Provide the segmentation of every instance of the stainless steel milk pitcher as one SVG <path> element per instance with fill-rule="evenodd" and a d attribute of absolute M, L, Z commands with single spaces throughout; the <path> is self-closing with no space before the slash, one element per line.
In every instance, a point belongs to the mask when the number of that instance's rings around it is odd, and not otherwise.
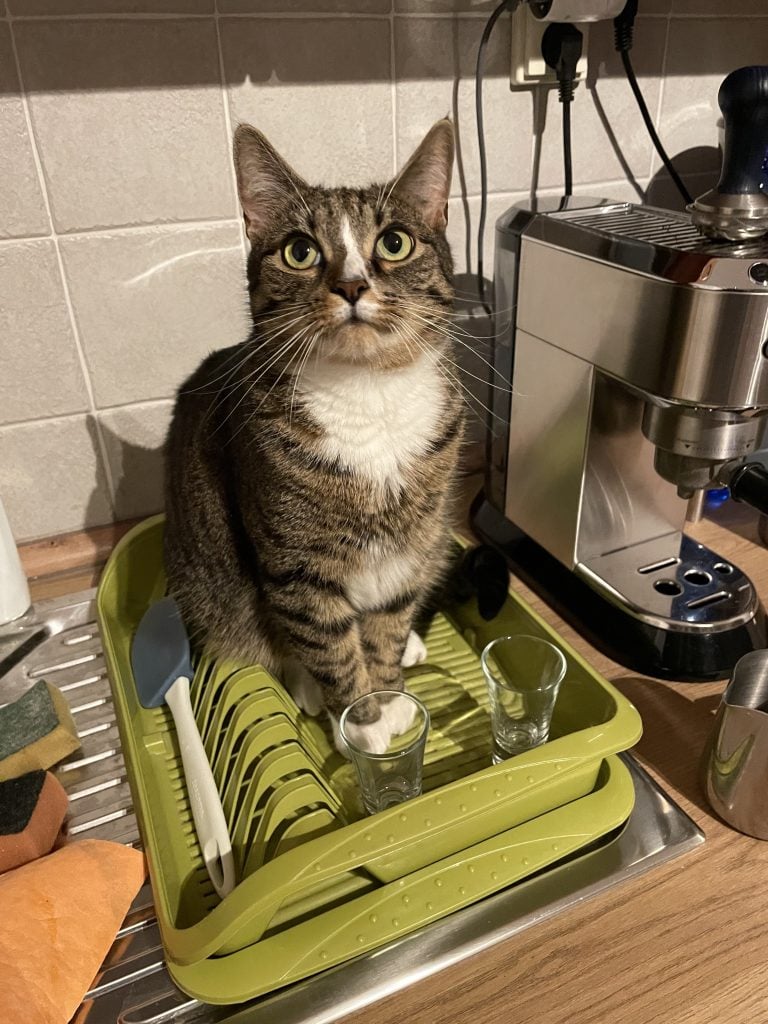
<path fill-rule="evenodd" d="M 768 840 L 768 649 L 746 654 L 737 662 L 717 713 L 713 734 L 705 751 L 703 764 L 705 792 L 710 804 L 720 817 L 734 828 L 759 839 Z"/>

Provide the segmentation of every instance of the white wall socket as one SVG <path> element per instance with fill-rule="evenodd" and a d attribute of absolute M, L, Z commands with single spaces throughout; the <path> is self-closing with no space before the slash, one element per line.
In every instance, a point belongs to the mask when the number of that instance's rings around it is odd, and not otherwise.
<path fill-rule="evenodd" d="M 512 88 L 523 88 L 542 83 L 557 85 L 555 72 L 547 66 L 541 54 L 541 41 L 548 24 L 535 18 L 526 5 L 521 4 L 512 12 L 511 33 L 511 66 L 510 83 Z M 584 37 L 582 55 L 577 65 L 575 81 L 580 81 L 586 78 L 588 69 L 587 52 L 589 25 L 583 22 L 579 27 Z"/>

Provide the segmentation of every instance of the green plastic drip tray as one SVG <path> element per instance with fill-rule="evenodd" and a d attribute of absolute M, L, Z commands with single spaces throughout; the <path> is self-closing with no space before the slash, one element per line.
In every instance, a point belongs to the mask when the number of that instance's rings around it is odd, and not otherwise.
<path fill-rule="evenodd" d="M 426 632 L 427 662 L 406 671 L 409 688 L 429 706 L 432 722 L 425 758 L 424 791 L 421 797 L 368 818 L 362 814 L 352 766 L 336 752 L 326 723 L 303 715 L 279 682 L 261 667 L 196 654 L 192 694 L 196 716 L 228 819 L 239 883 L 222 902 L 216 897 L 205 870 L 193 826 L 172 720 L 166 708 L 146 710 L 139 703 L 130 666 L 130 647 L 137 625 L 149 605 L 164 594 L 161 516 L 137 526 L 116 546 L 98 587 L 97 608 L 129 777 L 148 859 L 169 969 L 181 988 L 205 1002 L 224 1003 L 247 1000 L 377 947 L 517 881 L 588 844 L 625 821 L 632 809 L 633 787 L 623 764 L 611 755 L 631 747 L 641 735 L 640 718 L 632 705 L 574 652 L 512 591 L 499 615 L 488 623 L 480 619 L 474 599 L 440 610 Z M 490 763 L 490 723 L 479 652 L 492 637 L 521 632 L 545 636 L 561 647 L 569 665 L 555 709 L 550 742 L 493 767 Z"/>

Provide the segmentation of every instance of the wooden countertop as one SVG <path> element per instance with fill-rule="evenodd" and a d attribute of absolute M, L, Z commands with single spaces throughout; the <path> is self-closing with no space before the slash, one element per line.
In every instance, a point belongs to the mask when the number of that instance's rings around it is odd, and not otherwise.
<path fill-rule="evenodd" d="M 390 1024 L 401 1021 L 429 1024 L 758 1024 L 768 1022 L 768 900 L 764 894 L 768 875 L 768 844 L 736 833 L 711 815 L 698 783 L 699 760 L 724 684 L 673 684 L 645 678 L 614 663 L 591 647 L 526 587 L 516 580 L 513 585 L 560 633 L 635 704 L 644 719 L 644 734 L 635 752 L 639 760 L 704 830 L 706 842 L 694 852 L 591 900 L 346 1019 L 345 1024 Z M 82 589 L 95 583 L 94 561 L 99 562 L 125 528 L 122 524 L 63 541 L 39 542 L 22 550 L 35 599 Z M 768 607 L 768 552 L 757 537 L 757 517 L 750 510 L 729 503 L 716 522 L 705 520 L 688 532 L 746 571 Z"/>

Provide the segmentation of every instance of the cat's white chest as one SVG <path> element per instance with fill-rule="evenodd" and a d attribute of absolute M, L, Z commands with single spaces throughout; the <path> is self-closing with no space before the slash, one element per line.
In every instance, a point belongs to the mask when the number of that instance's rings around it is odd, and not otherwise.
<path fill-rule="evenodd" d="M 379 544 L 373 543 L 366 549 L 360 569 L 346 582 L 346 595 L 351 605 L 359 612 L 363 612 L 387 606 L 403 594 L 414 590 L 417 582 L 416 572 L 417 568 L 415 558 L 407 553 L 398 553 L 390 551 L 383 551 Z"/>
<path fill-rule="evenodd" d="M 334 461 L 383 487 L 398 491 L 404 484 L 403 476 L 409 465 L 426 450 L 436 434 L 444 398 L 441 375 L 432 356 L 425 355 L 408 367 L 387 371 L 336 365 L 319 365 L 305 371 L 298 382 L 305 409 L 324 432 L 319 445 L 325 458 Z"/>

